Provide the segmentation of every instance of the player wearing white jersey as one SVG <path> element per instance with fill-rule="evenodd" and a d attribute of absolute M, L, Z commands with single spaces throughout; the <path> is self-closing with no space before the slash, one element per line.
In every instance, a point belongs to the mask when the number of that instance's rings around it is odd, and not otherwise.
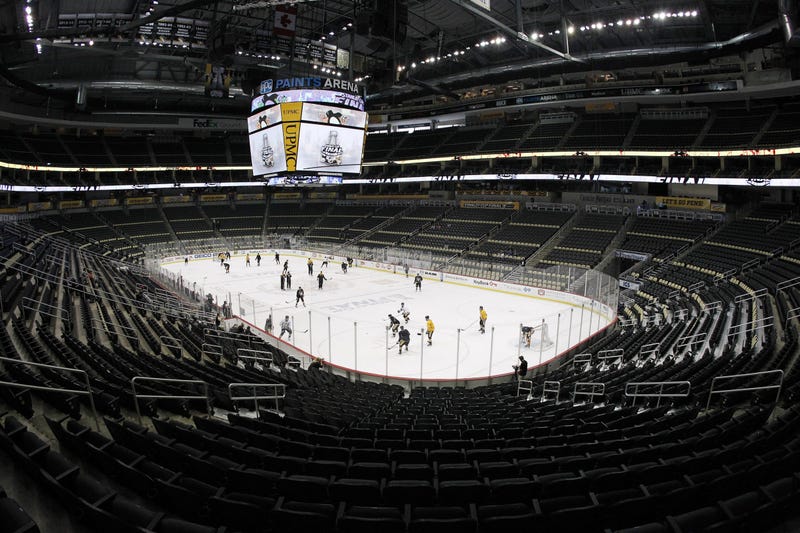
<path fill-rule="evenodd" d="M 405 303 L 401 303 L 401 305 L 397 312 L 398 314 L 402 316 L 405 321 L 407 325 L 410 319 L 410 312 L 409 308 L 405 307 Z"/>

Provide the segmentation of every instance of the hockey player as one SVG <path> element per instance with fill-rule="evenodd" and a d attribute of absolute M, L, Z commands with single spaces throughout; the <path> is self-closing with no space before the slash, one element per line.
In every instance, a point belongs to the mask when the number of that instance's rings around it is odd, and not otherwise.
<path fill-rule="evenodd" d="M 287 270 L 286 273 L 286 287 L 287 289 L 291 289 L 292 287 L 291 280 L 292 282 L 292 277 L 291 272 Z"/>
<path fill-rule="evenodd" d="M 218 258 L 220 262 L 220 266 L 224 266 L 225 258 L 225 257 L 224 253 L 220 252 L 217 257 Z"/>
<path fill-rule="evenodd" d="M 421 291 L 422 278 L 421 274 L 418 273 L 415 277 L 414 280 L 415 291 Z"/>
<path fill-rule="evenodd" d="M 307 261 L 308 274 L 309 276 L 313 275 L 313 260 L 309 257 Z"/>
<path fill-rule="evenodd" d="M 329 264 L 329 263 L 328 259 L 323 259 L 323 261 L 320 268 L 327 268 Z"/>
<path fill-rule="evenodd" d="M 272 333 L 273 329 L 273 318 L 271 313 L 266 320 L 264 328 L 266 332 L 271 333 Z"/>
<path fill-rule="evenodd" d="M 394 337 L 397 333 L 400 326 L 400 321 L 395 317 L 391 314 L 388 315 L 388 316 L 390 323 L 390 328 L 392 332 L 392 336 Z"/>
<path fill-rule="evenodd" d="M 404 319 L 407 325 L 410 319 L 410 311 L 409 309 L 405 307 L 404 303 L 401 303 L 400 309 L 397 311 Z"/>
<path fill-rule="evenodd" d="M 257 266 L 260 267 L 261 260 L 262 258 L 260 254 L 261 253 L 257 253 L 255 260 L 256 259 Z"/>
<path fill-rule="evenodd" d="M 402 353 L 403 348 L 405 347 L 407 353 L 408 349 L 408 345 L 410 344 L 410 332 L 402 326 L 400 326 L 399 336 L 398 341 L 398 347 L 399 349 L 398 354 Z"/>
<path fill-rule="evenodd" d="M 274 255 L 275 262 L 276 264 L 280 264 L 280 256 L 279 252 L 276 251 Z"/>
<path fill-rule="evenodd" d="M 485 333 L 485 329 L 486 321 L 488 316 L 483 306 L 479 306 L 479 321 L 480 333 L 484 334 Z"/>
<path fill-rule="evenodd" d="M 317 277 L 318 279 L 318 289 L 322 289 L 323 287 L 324 281 L 328 280 L 327 279 L 322 271 L 320 271 Z"/>
<path fill-rule="evenodd" d="M 295 304 L 296 308 L 300 302 L 302 302 L 304 307 L 306 307 L 304 300 L 304 291 L 302 287 L 299 287 L 296 292 L 296 306 Z"/>
<path fill-rule="evenodd" d="M 425 316 L 426 324 L 426 334 L 428 339 L 427 343 L 428 347 L 432 345 L 432 337 L 435 330 L 435 326 L 433 322 L 428 315 Z"/>
<path fill-rule="evenodd" d="M 406 279 L 407 278 L 409 277 L 409 265 L 406 263 L 404 263 L 403 267 L 404 269 Z"/>
<path fill-rule="evenodd" d="M 280 324 L 281 331 L 280 332 L 279 338 L 283 338 L 282 337 L 284 333 L 289 333 L 289 339 L 291 339 L 293 332 L 291 327 L 291 323 L 289 315 L 286 315 L 284 319 Z"/>
<path fill-rule="evenodd" d="M 347 272 L 348 266 L 346 261 L 343 261 L 341 264 L 341 268 L 343 273 L 346 274 Z"/>
<path fill-rule="evenodd" d="M 530 348 L 533 328 L 530 326 L 522 326 L 521 332 L 522 332 L 523 341 L 526 347 Z"/>
<path fill-rule="evenodd" d="M 284 271 L 280 276 L 280 288 L 282 291 L 285 290 L 286 280 L 286 274 Z"/>
<path fill-rule="evenodd" d="M 223 265 L 225 269 L 225 273 L 228 274 L 230 270 L 230 264 L 226 262 Z"/>
<path fill-rule="evenodd" d="M 250 267 L 251 265 L 250 259 L 250 255 L 248 252 L 246 255 L 246 267 Z"/>
<path fill-rule="evenodd" d="M 187 257 L 185 257 L 184 265 L 188 265 L 189 261 L 188 255 Z"/>
<path fill-rule="evenodd" d="M 283 270 L 284 272 L 288 272 L 288 260 L 285 260 L 283 266 Z"/>

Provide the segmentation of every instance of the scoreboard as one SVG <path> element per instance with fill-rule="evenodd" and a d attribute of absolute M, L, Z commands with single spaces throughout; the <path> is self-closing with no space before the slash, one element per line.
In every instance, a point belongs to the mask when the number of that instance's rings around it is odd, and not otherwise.
<path fill-rule="evenodd" d="M 332 175 L 360 173 L 367 125 L 367 114 L 364 110 L 363 96 L 357 93 L 359 87 L 337 79 L 337 86 L 330 89 L 324 88 L 331 80 L 324 78 L 292 78 L 261 83 L 263 87 L 283 86 L 287 89 L 262 94 L 254 99 L 251 106 L 253 112 L 247 119 L 252 168 L 254 176 L 290 176 L 295 173 L 307 176 L 317 174 Z M 345 91 L 342 87 L 353 89 L 356 93 Z M 304 89 L 304 81 L 309 87 Z"/>

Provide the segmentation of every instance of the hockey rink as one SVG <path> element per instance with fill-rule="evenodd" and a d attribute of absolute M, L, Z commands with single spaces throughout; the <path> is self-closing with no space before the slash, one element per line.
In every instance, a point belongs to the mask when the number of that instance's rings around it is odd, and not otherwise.
<path fill-rule="evenodd" d="M 269 313 L 273 315 L 273 335 L 280 335 L 280 323 L 287 314 L 293 325 L 294 337 L 282 336 L 297 348 L 335 365 L 368 373 L 412 379 L 466 379 L 511 373 L 519 355 L 523 355 L 531 367 L 547 361 L 607 325 L 614 319 L 591 306 L 570 304 L 496 289 L 428 279 L 423 279 L 421 291 L 416 292 L 413 284 L 414 270 L 408 276 L 355 265 L 343 274 L 340 262 L 332 261 L 323 271 L 327 279 L 319 290 L 317 276 L 323 260 L 314 259 L 314 275 L 308 275 L 306 258 L 281 250 L 280 264 L 275 263 L 274 252 L 262 253 L 261 267 L 256 265 L 255 255 L 251 253 L 251 266 L 246 268 L 244 255 L 231 257 L 228 275 L 217 259 L 205 258 L 163 263 L 163 269 L 183 276 L 183 284 L 214 296 L 218 303 L 232 302 L 232 313 L 263 329 Z M 390 312 L 412 333 L 409 350 L 398 353 L 397 339 L 388 329 Z M 538 331 L 534 333 L 529 348 L 520 335 L 520 325 L 540 326 L 545 322 L 550 342 L 543 342 Z M 292 288 L 280 291 L 280 275 L 286 259 L 292 276 Z M 430 316 L 435 325 L 432 345 L 428 346 L 424 332 L 426 315 Z M 479 332 L 479 305 L 486 309 L 488 316 L 485 334 Z M 305 305 L 295 306 L 295 293 L 299 286 L 305 290 Z M 407 325 L 397 312 L 402 302 L 411 312 Z"/>

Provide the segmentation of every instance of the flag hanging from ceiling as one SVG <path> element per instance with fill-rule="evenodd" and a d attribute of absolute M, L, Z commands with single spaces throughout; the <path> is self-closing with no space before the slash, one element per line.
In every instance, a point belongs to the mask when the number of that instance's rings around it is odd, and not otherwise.
<path fill-rule="evenodd" d="M 275 7 L 274 12 L 274 33 L 290 37 L 294 37 L 295 33 L 297 13 L 297 6 L 284 4 Z"/>

